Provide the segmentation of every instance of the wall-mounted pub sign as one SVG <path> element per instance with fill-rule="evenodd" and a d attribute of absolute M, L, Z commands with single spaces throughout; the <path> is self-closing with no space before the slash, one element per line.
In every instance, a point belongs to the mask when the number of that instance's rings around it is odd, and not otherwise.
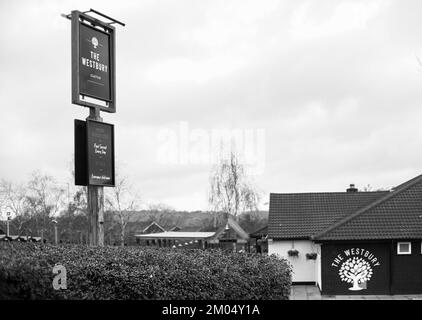
<path fill-rule="evenodd" d="M 88 107 L 98 108 L 103 111 L 114 113 L 116 110 L 115 87 L 115 28 L 84 13 L 77 11 L 72 11 L 71 15 L 72 25 L 72 103 Z"/>
<path fill-rule="evenodd" d="M 390 279 L 389 270 L 390 250 L 389 246 L 382 243 L 370 243 L 361 242 L 357 243 L 325 243 L 322 247 L 321 273 L 323 294 L 336 295 L 375 294 L 384 294 L 390 290 L 389 285 Z"/>
<path fill-rule="evenodd" d="M 75 120 L 75 184 L 80 185 L 115 186 L 114 145 L 114 126 L 111 124 L 90 120 L 85 121 Z"/>

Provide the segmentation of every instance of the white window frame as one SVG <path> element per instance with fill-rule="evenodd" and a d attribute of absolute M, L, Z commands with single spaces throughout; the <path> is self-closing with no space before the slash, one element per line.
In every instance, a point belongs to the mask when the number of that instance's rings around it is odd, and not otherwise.
<path fill-rule="evenodd" d="M 398 242 L 397 245 L 397 254 L 400 255 L 411 255 L 412 251 L 412 243 L 410 242 Z M 407 252 L 401 252 L 400 249 L 400 245 L 402 244 L 408 244 L 409 246 L 409 251 Z"/>

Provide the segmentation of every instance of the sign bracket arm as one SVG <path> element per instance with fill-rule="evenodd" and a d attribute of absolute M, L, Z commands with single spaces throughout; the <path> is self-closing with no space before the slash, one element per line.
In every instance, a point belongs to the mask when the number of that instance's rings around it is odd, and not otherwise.
<path fill-rule="evenodd" d="M 110 23 L 105 23 L 108 25 L 117 24 L 115 23 L 119 24 L 124 27 L 125 25 L 125 23 L 121 22 L 120 21 L 110 17 L 98 11 L 91 8 L 90 10 L 82 12 L 84 14 L 86 14 L 92 12 L 107 19 L 111 21 Z M 71 20 L 71 14 L 67 14 L 67 15 L 62 13 L 61 16 L 67 19 Z"/>
<path fill-rule="evenodd" d="M 92 12 L 105 18 L 112 21 L 112 22 L 108 24 L 116 23 L 119 24 L 123 26 L 125 26 L 125 24 L 119 21 L 104 14 L 91 8 L 90 9 L 90 10 L 86 12 Z"/>

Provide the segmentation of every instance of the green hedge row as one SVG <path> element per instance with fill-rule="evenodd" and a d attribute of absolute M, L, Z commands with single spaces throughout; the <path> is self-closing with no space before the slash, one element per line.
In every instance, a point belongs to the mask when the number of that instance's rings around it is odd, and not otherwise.
<path fill-rule="evenodd" d="M 274 256 L 226 252 L 219 250 L 178 250 L 163 248 L 125 247 L 110 247 L 96 248 L 84 246 L 56 246 L 27 243 L 0 243 L 0 299 L 242 299 L 289 299 L 291 283 L 291 268 L 287 261 Z M 62 264 L 67 270 L 67 290 L 54 290 L 52 285 L 54 276 L 53 269 L 55 264 Z"/>

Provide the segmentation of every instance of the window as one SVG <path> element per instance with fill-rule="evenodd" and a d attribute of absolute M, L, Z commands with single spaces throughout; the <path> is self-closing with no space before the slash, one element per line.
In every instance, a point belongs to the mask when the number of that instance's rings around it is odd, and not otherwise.
<path fill-rule="evenodd" d="M 397 245 L 397 254 L 402 255 L 407 254 L 411 254 L 411 242 L 398 242 Z"/>

